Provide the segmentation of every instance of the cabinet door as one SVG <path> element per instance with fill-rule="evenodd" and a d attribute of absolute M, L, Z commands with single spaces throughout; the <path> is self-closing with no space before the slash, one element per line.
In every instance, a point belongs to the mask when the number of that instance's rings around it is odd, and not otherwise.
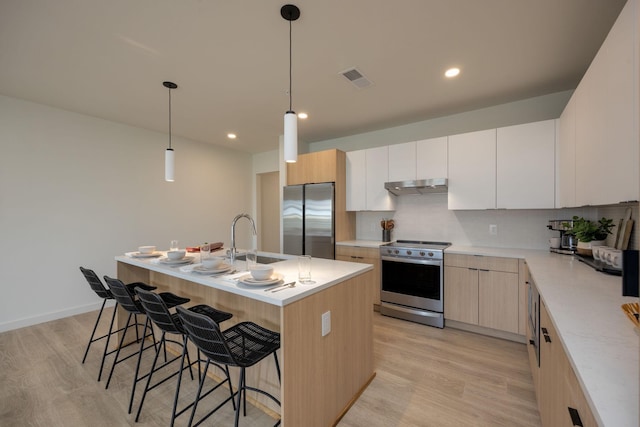
<path fill-rule="evenodd" d="M 416 142 L 407 142 L 409 143 L 398 144 L 389 146 L 389 181 L 394 182 L 398 181 L 415 180 L 416 178 Z"/>
<path fill-rule="evenodd" d="M 416 169 L 416 179 L 443 178 L 448 178 L 447 153 L 447 137 L 440 137 L 417 141 L 416 144 L 416 158 L 417 162 Z"/>
<path fill-rule="evenodd" d="M 518 333 L 518 275 L 513 273 L 500 272 L 496 271 L 479 270 L 478 301 L 479 312 L 478 316 L 478 324 L 485 327 L 514 333 Z"/>
<path fill-rule="evenodd" d="M 444 277 L 445 277 L 444 290 L 444 313 L 445 319 L 454 320 L 476 325 L 478 324 L 478 270 L 466 268 L 445 266 Z"/>
<path fill-rule="evenodd" d="M 566 399 L 564 394 L 566 391 L 563 375 L 564 372 L 562 356 L 563 349 L 552 324 L 544 303 L 541 301 L 540 308 L 540 389 L 540 393 L 538 396 L 538 404 L 543 426 L 558 426 L 567 425 L 567 423 L 562 421 L 565 417 L 564 403 Z"/>
<path fill-rule="evenodd" d="M 555 208 L 555 120 L 537 122 L 500 128 L 497 129 L 496 203 L 498 208 L 521 209 Z"/>
<path fill-rule="evenodd" d="M 379 249 L 375 248 L 351 246 L 344 246 L 338 245 L 336 248 L 336 260 L 363 263 L 373 265 L 373 270 L 370 275 L 371 279 L 371 284 L 373 288 L 374 304 L 380 306 L 380 262 Z"/>
<path fill-rule="evenodd" d="M 448 201 L 448 208 L 452 210 L 459 209 L 492 209 L 496 207 L 496 129 L 482 131 L 450 136 L 448 140 L 448 170 L 449 178 Z"/>
<path fill-rule="evenodd" d="M 366 209 L 374 211 L 389 211 L 395 209 L 395 196 L 391 195 L 384 187 L 385 182 L 389 182 L 388 146 L 384 146 L 365 150 L 366 156 Z"/>
<path fill-rule="evenodd" d="M 576 206 L 575 192 L 576 188 L 576 178 L 575 174 L 576 168 L 575 160 L 576 152 L 576 114 L 575 107 L 577 94 L 580 89 L 577 89 L 565 108 L 559 120 L 559 128 L 557 146 L 556 179 L 556 207 L 563 208 Z"/>
<path fill-rule="evenodd" d="M 333 149 L 317 152 L 307 153 L 299 155 L 296 163 L 287 163 L 287 185 L 293 185 L 313 183 L 331 182 L 335 182 L 337 178 L 337 150 Z"/>
<path fill-rule="evenodd" d="M 565 365 L 567 369 L 565 373 L 565 383 L 568 388 L 567 393 L 567 400 L 565 407 L 565 417 L 566 425 L 572 426 L 571 417 L 571 410 L 575 411 L 575 413 L 580 419 L 582 427 L 595 427 L 598 425 L 588 404 L 585 396 L 574 372 L 567 359 Z"/>
<path fill-rule="evenodd" d="M 576 106 L 576 202 L 577 206 L 588 205 L 600 205 L 638 199 L 639 183 L 638 105 L 638 84 L 639 80 L 638 59 L 635 52 L 637 41 L 635 2 L 627 2 L 579 85 L 580 90 Z"/>
<path fill-rule="evenodd" d="M 528 312 L 528 295 L 529 269 L 524 259 L 520 259 L 518 263 L 519 267 L 518 276 L 518 280 L 519 284 L 518 289 L 518 334 L 521 335 L 526 336 L 527 332 Z"/>
<path fill-rule="evenodd" d="M 355 211 L 366 210 L 366 150 L 346 152 L 346 211 Z"/>

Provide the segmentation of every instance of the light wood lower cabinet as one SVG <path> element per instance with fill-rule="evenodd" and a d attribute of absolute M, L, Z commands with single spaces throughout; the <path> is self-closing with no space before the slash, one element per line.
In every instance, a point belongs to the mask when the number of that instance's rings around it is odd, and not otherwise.
<path fill-rule="evenodd" d="M 597 424 L 563 348 L 543 301 L 541 301 L 540 308 L 540 366 L 538 374 L 538 385 L 536 389 L 539 409 L 543 426 L 547 427 L 579 425 L 585 427 L 597 426 Z"/>
<path fill-rule="evenodd" d="M 514 258 L 491 257 L 472 255 L 448 254 L 445 257 L 445 282 L 444 287 L 445 319 L 453 320 L 516 334 L 521 334 L 519 324 L 520 299 L 519 260 Z"/>
<path fill-rule="evenodd" d="M 449 319 L 472 324 L 478 324 L 478 273 L 477 269 L 473 269 L 449 266 L 445 266 L 445 283 L 444 285 L 445 319 Z"/>
<path fill-rule="evenodd" d="M 373 288 L 374 302 L 374 307 L 379 309 L 380 301 L 380 291 L 381 287 L 380 282 L 380 257 L 378 248 L 355 246 L 346 246 L 336 245 L 336 260 L 370 264 L 374 267 L 372 271 L 368 272 L 370 284 Z"/>

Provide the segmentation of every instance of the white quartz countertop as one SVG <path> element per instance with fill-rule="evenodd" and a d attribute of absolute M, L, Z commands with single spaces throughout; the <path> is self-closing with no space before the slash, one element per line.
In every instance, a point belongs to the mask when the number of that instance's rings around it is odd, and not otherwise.
<path fill-rule="evenodd" d="M 284 306 L 335 285 L 372 269 L 373 265 L 330 260 L 319 258 L 312 258 L 312 280 L 316 283 L 310 284 L 302 284 L 297 281 L 298 275 L 298 269 L 297 258 L 286 255 L 260 252 L 257 255 L 292 258 L 274 263 L 268 265 L 275 267 L 273 272 L 283 275 L 283 283 L 296 282 L 295 287 L 282 290 L 278 292 L 264 291 L 273 286 L 251 286 L 238 282 L 237 278 L 247 274 L 245 261 L 236 261 L 236 273 L 213 277 L 193 272 L 184 272 L 178 267 L 174 267 L 158 263 L 148 258 L 134 258 L 124 255 L 115 257 L 116 261 L 140 267 L 214 288 L 226 291 L 278 306 Z M 199 253 L 187 253 L 188 256 L 194 256 L 197 263 L 199 257 Z"/>
<path fill-rule="evenodd" d="M 635 427 L 639 426 L 640 372 L 639 365 L 640 339 L 632 323 L 620 309 L 623 303 L 637 302 L 639 298 L 621 297 L 621 278 L 598 272 L 572 256 L 556 254 L 541 250 L 471 247 L 454 245 L 446 249 L 445 254 L 450 253 L 481 255 L 518 258 L 524 258 L 529 267 L 531 275 L 547 308 L 557 333 L 598 423 L 602 426 L 621 427 Z"/>
<path fill-rule="evenodd" d="M 382 245 L 390 243 L 391 242 L 386 242 L 370 240 L 352 240 L 348 241 L 335 242 L 337 246 L 346 246 L 359 247 L 378 248 Z"/>

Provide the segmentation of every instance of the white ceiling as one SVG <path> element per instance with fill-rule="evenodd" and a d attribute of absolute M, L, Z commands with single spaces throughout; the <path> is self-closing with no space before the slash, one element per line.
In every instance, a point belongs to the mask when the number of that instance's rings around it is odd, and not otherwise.
<path fill-rule="evenodd" d="M 283 114 L 288 108 L 288 23 L 279 14 L 285 0 L 0 0 L 0 94 L 163 132 L 168 130 L 168 94 L 161 82 L 169 79 L 180 86 L 172 92 L 173 135 L 256 153 L 276 148 L 283 126 Z M 311 142 L 399 125 L 525 98 L 575 88 L 623 6 L 623 0 L 295 0 L 302 17 L 293 23 L 293 110 L 309 112 L 310 118 L 299 122 L 299 139 Z M 354 65 L 375 84 L 367 89 L 357 89 L 338 73 Z M 455 80 L 444 80 L 443 73 L 449 66 L 459 66 L 463 73 Z M 236 132 L 239 138 L 232 142 L 225 137 L 228 132 Z"/>

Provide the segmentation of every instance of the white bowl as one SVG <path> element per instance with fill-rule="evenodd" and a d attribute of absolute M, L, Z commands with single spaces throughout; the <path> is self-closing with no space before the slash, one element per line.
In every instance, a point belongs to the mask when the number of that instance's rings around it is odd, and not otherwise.
<path fill-rule="evenodd" d="M 250 272 L 252 276 L 255 280 L 266 280 L 270 278 L 272 276 L 273 272 L 273 267 L 265 265 L 256 265 L 251 268 Z"/>
<path fill-rule="evenodd" d="M 225 259 L 224 257 L 216 256 L 206 259 L 202 260 L 201 264 L 207 269 L 214 269 L 219 268 Z"/>
<path fill-rule="evenodd" d="M 184 250 L 176 250 L 174 251 L 168 251 L 167 253 L 167 257 L 171 260 L 179 260 L 185 257 L 186 251 Z"/>
<path fill-rule="evenodd" d="M 140 246 L 138 249 L 141 254 L 151 254 L 156 250 L 156 246 Z"/>

